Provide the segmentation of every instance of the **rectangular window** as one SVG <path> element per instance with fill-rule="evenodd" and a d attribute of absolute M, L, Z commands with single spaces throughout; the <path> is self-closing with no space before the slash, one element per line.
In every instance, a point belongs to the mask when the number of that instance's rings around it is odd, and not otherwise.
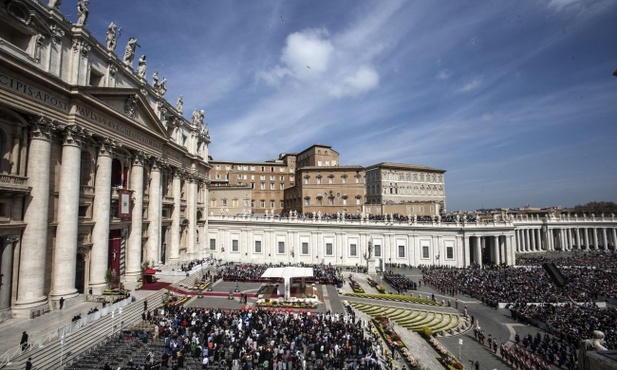
<path fill-rule="evenodd" d="M 342 184 L 347 184 L 347 178 L 346 177 L 342 177 L 341 181 L 342 179 Z"/>
<path fill-rule="evenodd" d="M 216 250 L 216 239 L 209 239 L 209 242 L 210 250 Z"/>
<path fill-rule="evenodd" d="M 375 257 L 381 257 L 382 255 L 381 249 L 381 245 L 376 245 L 378 244 L 374 245 L 374 253 Z"/>
<path fill-rule="evenodd" d="M 304 201 L 305 206 L 310 206 L 310 200 L 309 198 L 305 198 Z"/>
<path fill-rule="evenodd" d="M 222 199 L 221 201 L 221 205 L 224 207 L 228 206 L 227 205 L 227 199 Z"/>
<path fill-rule="evenodd" d="M 266 188 L 265 183 L 261 182 L 263 183 L 260 183 L 260 190 L 266 190 Z"/>
<path fill-rule="evenodd" d="M 260 200 L 260 208 L 265 208 L 265 200 Z"/>
<path fill-rule="evenodd" d="M 329 198 L 329 205 L 332 206 L 334 205 L 334 198 Z"/>
<path fill-rule="evenodd" d="M 270 202 L 270 207 L 271 209 L 275 208 L 275 202 L 276 201 L 272 200 Z"/>
<path fill-rule="evenodd" d="M 399 245 L 398 248 L 398 257 L 400 258 L 404 258 L 405 256 L 405 246 L 403 245 Z"/>
<path fill-rule="evenodd" d="M 307 175 L 305 178 L 305 182 L 303 183 L 307 184 L 310 184 L 309 179 L 310 179 Z"/>
<path fill-rule="evenodd" d="M 274 191 L 275 189 L 275 183 L 270 183 L 270 190 Z"/>
<path fill-rule="evenodd" d="M 239 241 L 237 240 L 232 240 L 232 251 L 234 252 L 238 252 L 239 250 Z"/>
<path fill-rule="evenodd" d="M 451 246 L 447 246 L 446 249 L 446 258 L 448 259 L 452 259 L 454 258 L 453 254 L 454 252 L 454 248 Z"/>
<path fill-rule="evenodd" d="M 422 258 L 429 258 L 429 246 L 422 246 Z"/>
<path fill-rule="evenodd" d="M 343 206 L 347 206 L 347 198 L 343 198 L 342 202 L 343 204 Z"/>
<path fill-rule="evenodd" d="M 280 254 L 284 254 L 285 252 L 285 243 L 283 241 L 279 241 L 278 244 L 278 253 Z"/>
<path fill-rule="evenodd" d="M 255 241 L 255 253 L 261 253 L 261 241 L 257 240 L 259 241 Z"/>
<path fill-rule="evenodd" d="M 349 253 L 350 256 L 356 256 L 357 254 L 357 249 L 356 244 L 350 244 Z"/>
<path fill-rule="evenodd" d="M 321 177 L 317 177 L 316 180 L 317 184 L 321 184 L 322 178 Z"/>
<path fill-rule="evenodd" d="M 302 248 L 301 254 L 305 255 L 309 254 L 309 247 L 308 242 L 302 242 L 301 248 Z"/>
<path fill-rule="evenodd" d="M 326 255 L 331 256 L 333 253 L 333 247 L 332 243 L 326 243 Z"/>
<path fill-rule="evenodd" d="M 328 177 L 328 184 L 333 184 L 333 177 Z"/>

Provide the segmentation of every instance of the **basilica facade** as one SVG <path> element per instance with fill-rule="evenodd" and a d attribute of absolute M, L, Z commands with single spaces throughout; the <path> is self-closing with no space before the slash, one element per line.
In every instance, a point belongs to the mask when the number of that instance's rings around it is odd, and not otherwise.
<path fill-rule="evenodd" d="M 13 317 L 34 317 L 52 308 L 60 299 L 69 300 L 88 290 L 100 295 L 112 274 L 125 282 L 138 281 L 143 266 L 201 257 L 206 234 L 208 153 L 209 136 L 202 111 L 194 111 L 192 121 L 183 117 L 181 97 L 171 105 L 165 97 L 167 80 L 158 78 L 158 71 L 148 75 L 145 56 L 135 57 L 136 37 L 130 37 L 123 52 L 116 52 L 117 28 L 111 22 L 104 43 L 95 40 L 85 26 L 88 14 L 79 14 L 76 23 L 70 23 L 53 2 L 8 0 L 0 9 L 0 169 L 0 221 L 1 263 L 0 310 L 11 309 Z"/>

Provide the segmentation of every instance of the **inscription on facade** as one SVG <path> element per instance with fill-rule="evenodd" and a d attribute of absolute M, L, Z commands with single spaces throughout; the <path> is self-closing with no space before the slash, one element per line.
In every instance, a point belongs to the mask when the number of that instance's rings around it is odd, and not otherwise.
<path fill-rule="evenodd" d="M 125 125 L 111 119 L 91 109 L 79 105 L 75 105 L 77 115 L 83 117 L 87 120 L 105 127 L 121 135 L 122 136 L 141 143 L 155 149 L 160 150 L 163 144 Z"/>
<path fill-rule="evenodd" d="M 30 99 L 35 100 L 52 107 L 57 108 L 67 113 L 69 106 L 68 102 L 28 84 L 16 79 L 1 71 L 0 72 L 0 86 L 10 90 Z"/>

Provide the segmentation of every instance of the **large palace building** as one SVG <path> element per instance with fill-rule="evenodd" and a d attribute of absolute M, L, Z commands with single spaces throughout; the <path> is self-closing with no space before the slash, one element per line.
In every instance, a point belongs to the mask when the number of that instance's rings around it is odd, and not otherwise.
<path fill-rule="evenodd" d="M 146 266 L 171 265 L 208 256 L 233 261 L 266 263 L 325 263 L 342 266 L 360 266 L 373 257 L 383 264 L 435 264 L 459 267 L 485 263 L 515 265 L 517 253 L 578 249 L 616 249 L 617 219 L 614 215 L 577 215 L 561 212 L 513 213 L 506 210 L 488 217 L 475 214 L 445 215 L 445 171 L 424 166 L 386 162 L 367 167 L 340 164 L 339 153 L 326 145 L 316 144 L 298 153 L 282 154 L 275 160 L 260 162 L 228 162 L 209 159 L 210 136 L 201 109 L 184 115 L 182 97 L 170 103 L 166 97 L 167 81 L 158 71 L 148 71 L 146 57 L 135 55 L 138 34 L 119 48 L 117 27 L 110 22 L 104 44 L 95 39 L 85 26 L 89 12 L 80 11 L 73 24 L 55 7 L 61 1 L 5 0 L 0 3 L 0 317 L 34 317 L 57 307 L 60 300 L 78 300 L 85 291 L 100 295 L 112 278 L 135 286 Z"/>

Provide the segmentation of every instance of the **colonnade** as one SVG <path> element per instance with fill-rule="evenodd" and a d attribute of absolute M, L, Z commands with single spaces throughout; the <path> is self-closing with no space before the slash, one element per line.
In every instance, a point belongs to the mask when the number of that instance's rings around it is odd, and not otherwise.
<path fill-rule="evenodd" d="M 617 238 L 617 228 L 614 224 L 606 225 L 592 225 L 588 226 L 579 224 L 563 226 L 544 224 L 533 226 L 522 226 L 515 230 L 517 243 L 517 247 L 516 251 L 520 253 L 527 253 L 545 251 L 554 251 L 559 250 L 563 251 L 580 250 L 615 250 Z"/>

